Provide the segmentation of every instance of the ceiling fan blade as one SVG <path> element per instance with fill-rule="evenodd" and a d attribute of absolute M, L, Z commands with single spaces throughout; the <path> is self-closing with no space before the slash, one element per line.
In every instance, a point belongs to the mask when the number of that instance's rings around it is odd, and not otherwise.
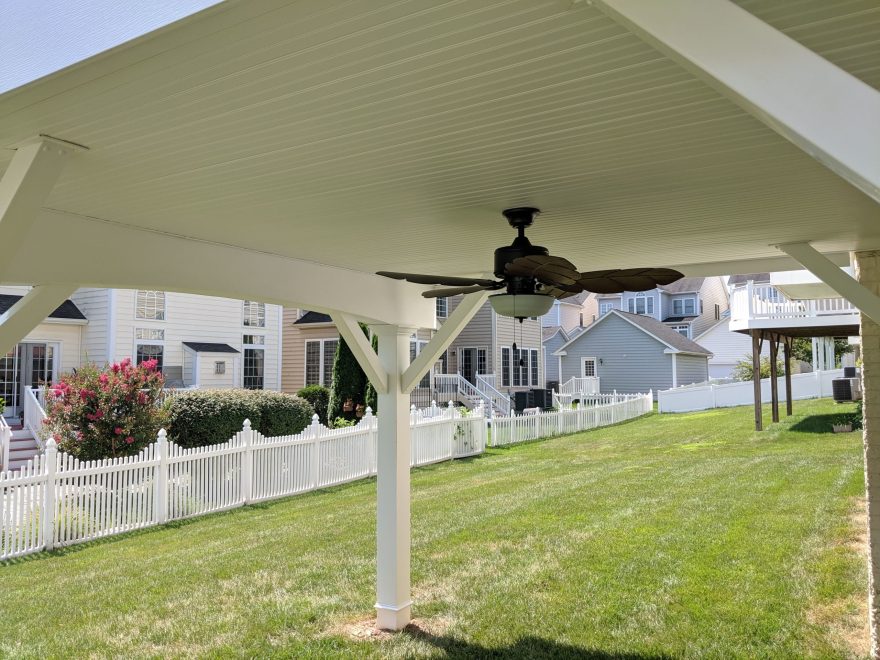
<path fill-rule="evenodd" d="M 498 286 L 483 286 L 479 285 L 462 287 L 435 289 L 423 292 L 422 296 L 426 298 L 435 298 L 448 297 L 465 294 L 473 293 L 486 290 L 498 289 L 504 283 L 498 283 Z"/>
<path fill-rule="evenodd" d="M 558 287 L 546 285 L 540 289 L 540 293 L 543 294 L 548 295 L 557 299 L 562 299 L 574 296 L 583 291 L 584 289 L 579 286 L 562 288 Z"/>
<path fill-rule="evenodd" d="M 383 271 L 380 271 L 375 274 L 393 279 L 407 281 L 412 283 L 430 285 L 434 284 L 438 285 L 457 286 L 490 286 L 496 284 L 495 280 L 475 278 L 407 273 Z"/>
<path fill-rule="evenodd" d="M 533 255 L 515 259 L 507 264 L 505 270 L 507 275 L 533 277 L 549 285 L 573 285 L 577 282 L 581 275 L 573 264 L 564 258 L 548 255 Z"/>
<path fill-rule="evenodd" d="M 661 268 L 634 268 L 630 269 L 603 270 L 581 273 L 578 282 L 585 290 L 601 294 L 621 293 L 625 291 L 647 291 L 655 288 L 660 285 L 669 284 L 683 277 L 683 274 L 671 269 Z"/>

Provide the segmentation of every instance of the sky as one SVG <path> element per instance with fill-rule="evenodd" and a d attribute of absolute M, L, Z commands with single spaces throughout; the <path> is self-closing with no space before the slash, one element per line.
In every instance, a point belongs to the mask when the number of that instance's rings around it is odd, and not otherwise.
<path fill-rule="evenodd" d="M 0 92 L 15 88 L 177 20 L 218 2 L 218 0 L 0 0 Z"/>

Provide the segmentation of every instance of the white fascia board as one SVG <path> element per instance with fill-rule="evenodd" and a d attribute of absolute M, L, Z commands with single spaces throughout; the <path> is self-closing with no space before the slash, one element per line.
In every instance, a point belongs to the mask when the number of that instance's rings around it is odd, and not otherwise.
<path fill-rule="evenodd" d="M 51 318 L 52 317 L 44 319 L 43 323 L 47 324 L 70 325 L 76 325 L 83 326 L 88 325 L 88 320 L 77 319 L 73 319 Z"/>
<path fill-rule="evenodd" d="M 75 282 L 81 287 L 151 289 L 252 300 L 328 313 L 340 311 L 367 322 L 433 328 L 435 323 L 435 301 L 422 298 L 420 294 L 424 287 L 374 275 L 258 251 L 142 229 L 59 211 L 43 209 L 20 248 L 9 253 L 4 270 L 4 281 L 39 285 Z M 41 254 L 39 261 L 32 258 L 33 254 Z"/>
<path fill-rule="evenodd" d="M 729 0 L 594 0 L 591 4 L 721 92 L 746 111 L 872 198 L 880 202 L 880 92 L 825 59 Z"/>

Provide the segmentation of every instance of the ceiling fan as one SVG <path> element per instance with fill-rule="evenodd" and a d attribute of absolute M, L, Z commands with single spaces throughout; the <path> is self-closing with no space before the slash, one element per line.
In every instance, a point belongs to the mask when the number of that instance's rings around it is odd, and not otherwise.
<path fill-rule="evenodd" d="M 510 225 L 519 232 L 511 245 L 497 248 L 494 254 L 494 274 L 499 280 L 380 271 L 378 275 L 423 285 L 444 285 L 451 288 L 432 289 L 421 294 L 427 298 L 445 297 L 484 291 L 506 289 L 506 293 L 492 295 L 489 299 L 496 313 L 520 319 L 544 315 L 551 308 L 554 300 L 568 297 L 586 291 L 604 294 L 620 293 L 626 291 L 648 291 L 660 285 L 669 284 L 683 277 L 682 273 L 668 268 L 634 268 L 579 272 L 573 264 L 564 258 L 550 255 L 547 248 L 530 244 L 524 230 L 533 223 L 535 215 L 540 212 L 538 208 L 522 207 L 502 211 Z"/>

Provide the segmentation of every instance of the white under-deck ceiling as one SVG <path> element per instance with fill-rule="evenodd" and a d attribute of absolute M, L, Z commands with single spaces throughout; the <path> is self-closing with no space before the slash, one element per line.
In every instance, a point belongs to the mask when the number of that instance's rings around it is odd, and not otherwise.
<path fill-rule="evenodd" d="M 45 207 L 89 217 L 371 272 L 379 269 L 461 274 L 491 271 L 491 251 L 514 237 L 499 212 L 509 206 L 532 205 L 545 210 L 529 235 L 583 270 L 644 265 L 670 266 L 779 257 L 772 244 L 806 239 L 825 252 L 880 248 L 880 206 L 688 72 L 585 3 L 566 0 L 509 0 L 360 2 L 267 0 L 226 3 L 59 73 L 0 96 L 0 145 L 9 146 L 40 132 L 89 146 L 65 171 Z M 880 89 L 880 6 L 877 2 L 741 0 L 737 3 L 874 87 Z M 2 151 L 0 171 L 13 153 Z"/>

